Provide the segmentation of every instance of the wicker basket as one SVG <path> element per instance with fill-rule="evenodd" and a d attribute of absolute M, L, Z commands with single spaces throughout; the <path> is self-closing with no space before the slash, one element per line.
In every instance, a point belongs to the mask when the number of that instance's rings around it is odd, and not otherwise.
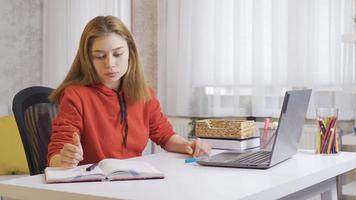
<path fill-rule="evenodd" d="M 198 137 L 221 138 L 226 138 L 243 139 L 256 136 L 256 128 L 255 123 L 254 121 L 238 120 L 215 119 L 207 119 L 205 120 L 200 120 L 196 121 L 195 132 L 196 136 Z"/>

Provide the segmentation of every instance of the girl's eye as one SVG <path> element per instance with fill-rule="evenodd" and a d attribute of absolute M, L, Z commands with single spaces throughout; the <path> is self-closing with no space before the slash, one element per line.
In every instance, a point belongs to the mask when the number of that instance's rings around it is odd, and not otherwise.
<path fill-rule="evenodd" d="M 116 57 L 120 57 L 123 53 L 114 53 L 113 56 Z"/>
<path fill-rule="evenodd" d="M 97 54 L 99 55 L 94 55 L 92 56 L 96 59 L 104 59 L 105 57 L 105 55 Z"/>

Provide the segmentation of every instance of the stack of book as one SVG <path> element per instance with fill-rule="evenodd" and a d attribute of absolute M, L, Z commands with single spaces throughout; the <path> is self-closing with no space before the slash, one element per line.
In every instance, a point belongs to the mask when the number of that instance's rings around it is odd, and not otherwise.
<path fill-rule="evenodd" d="M 214 119 L 208 119 L 206 120 L 199 120 L 196 122 L 195 131 L 196 137 L 198 137 L 209 144 L 213 149 L 220 149 L 243 150 L 255 148 L 260 147 L 260 138 L 256 130 L 255 122 L 248 120 Z"/>

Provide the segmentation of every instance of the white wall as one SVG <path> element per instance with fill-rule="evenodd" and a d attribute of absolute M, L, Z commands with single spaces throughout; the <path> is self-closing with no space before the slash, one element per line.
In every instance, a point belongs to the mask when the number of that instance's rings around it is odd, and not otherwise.
<path fill-rule="evenodd" d="M 25 87 L 33 85 L 39 85 L 41 78 L 42 52 L 42 0 L 0 0 L 0 86 L 0 116 L 11 114 L 11 108 L 13 96 L 20 90 Z"/>

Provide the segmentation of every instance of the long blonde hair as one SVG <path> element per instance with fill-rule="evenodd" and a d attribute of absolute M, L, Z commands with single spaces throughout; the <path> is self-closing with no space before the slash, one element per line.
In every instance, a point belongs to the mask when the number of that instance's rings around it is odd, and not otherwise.
<path fill-rule="evenodd" d="M 109 33 L 115 33 L 124 38 L 127 43 L 129 51 L 129 64 L 127 72 L 121 79 L 121 87 L 125 94 L 129 99 L 134 101 L 145 100 L 149 100 L 150 96 L 146 82 L 144 78 L 142 66 L 139 60 L 137 48 L 135 42 L 131 33 L 119 19 L 113 16 L 98 16 L 91 20 L 86 26 L 81 36 L 79 48 L 69 72 L 63 82 L 59 86 L 49 97 L 49 100 L 53 102 L 58 102 L 65 88 L 71 85 L 93 85 L 101 82 L 96 72 L 91 59 L 91 51 L 92 45 L 95 39 L 106 35 Z"/>

